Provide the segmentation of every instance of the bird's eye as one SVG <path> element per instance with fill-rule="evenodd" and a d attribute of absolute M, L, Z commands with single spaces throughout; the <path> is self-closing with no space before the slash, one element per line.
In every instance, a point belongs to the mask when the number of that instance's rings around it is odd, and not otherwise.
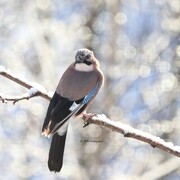
<path fill-rule="evenodd" d="M 91 57 L 89 53 L 86 57 L 88 59 Z"/>

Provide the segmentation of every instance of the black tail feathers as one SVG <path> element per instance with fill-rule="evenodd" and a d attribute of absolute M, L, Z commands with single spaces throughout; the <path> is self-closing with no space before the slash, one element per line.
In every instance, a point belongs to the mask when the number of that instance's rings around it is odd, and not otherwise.
<path fill-rule="evenodd" d="M 65 143 L 67 133 L 66 132 L 63 136 L 59 136 L 58 133 L 55 133 L 52 138 L 51 147 L 50 147 L 48 163 L 49 170 L 52 171 L 59 172 L 61 170 L 63 162 L 63 158 Z"/>

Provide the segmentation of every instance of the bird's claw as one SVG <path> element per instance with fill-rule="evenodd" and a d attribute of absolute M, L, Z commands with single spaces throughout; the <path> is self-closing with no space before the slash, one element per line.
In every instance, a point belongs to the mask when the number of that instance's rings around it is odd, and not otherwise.
<path fill-rule="evenodd" d="M 84 122 L 83 128 L 87 127 L 89 124 L 88 122 Z"/>
<path fill-rule="evenodd" d="M 89 114 L 85 113 L 84 112 L 83 117 L 84 123 L 83 128 L 87 127 L 90 123 L 87 121 L 90 119 L 95 116 L 96 116 L 96 114 L 88 113 Z"/>

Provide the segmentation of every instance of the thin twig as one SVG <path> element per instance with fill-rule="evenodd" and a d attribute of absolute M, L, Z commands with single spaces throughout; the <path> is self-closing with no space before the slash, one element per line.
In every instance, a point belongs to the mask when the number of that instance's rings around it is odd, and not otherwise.
<path fill-rule="evenodd" d="M 7 103 L 8 101 L 12 101 L 13 103 L 14 104 L 19 101 L 22 100 L 26 99 L 27 100 L 31 99 L 29 98 L 37 97 L 39 94 L 39 92 L 37 91 L 33 93 L 28 92 L 28 93 L 21 96 L 5 96 L 1 94 L 0 96 L 0 100 L 4 103 Z"/>
<path fill-rule="evenodd" d="M 104 115 L 96 115 L 92 116 L 92 114 L 88 115 L 89 114 L 83 114 L 83 118 L 85 121 L 85 123 L 94 124 L 99 125 L 112 130 L 120 133 L 124 135 L 124 137 L 127 137 L 139 140 L 149 144 L 154 148 L 156 147 L 160 149 L 176 156 L 180 157 L 180 146 L 176 146 L 172 144 L 174 143 L 169 142 L 166 142 L 162 139 L 158 137 L 154 136 L 150 134 L 137 129 L 131 127 L 127 125 L 120 122 L 115 122 L 109 119 Z"/>

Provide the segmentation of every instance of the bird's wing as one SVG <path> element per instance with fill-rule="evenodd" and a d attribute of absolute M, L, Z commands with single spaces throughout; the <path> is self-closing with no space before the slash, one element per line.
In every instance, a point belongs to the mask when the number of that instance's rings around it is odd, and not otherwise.
<path fill-rule="evenodd" d="M 47 112 L 42 129 L 42 134 L 44 135 L 48 135 L 52 129 L 52 128 L 49 129 L 50 125 L 52 127 L 54 127 L 55 124 L 62 120 L 66 117 L 68 116 L 71 111 L 69 110 L 73 103 L 74 102 L 70 101 L 66 98 L 61 97 L 60 95 L 55 92 L 50 102 Z"/>
<path fill-rule="evenodd" d="M 45 118 L 42 128 L 42 132 L 43 132 L 45 128 L 46 128 L 49 123 L 51 114 L 51 112 L 53 109 L 57 104 L 60 98 L 58 94 L 55 92 L 51 100 L 50 101 L 47 112 Z"/>
<path fill-rule="evenodd" d="M 79 114 L 79 110 L 80 112 L 82 108 L 83 110 L 91 100 L 94 99 L 94 98 L 98 92 L 99 90 L 99 88 L 100 82 L 98 81 L 93 89 L 83 98 L 81 103 L 68 115 L 65 118 L 55 125 L 51 132 L 51 134 L 54 134 L 62 125 L 66 123 L 69 118 L 74 115 Z"/>

